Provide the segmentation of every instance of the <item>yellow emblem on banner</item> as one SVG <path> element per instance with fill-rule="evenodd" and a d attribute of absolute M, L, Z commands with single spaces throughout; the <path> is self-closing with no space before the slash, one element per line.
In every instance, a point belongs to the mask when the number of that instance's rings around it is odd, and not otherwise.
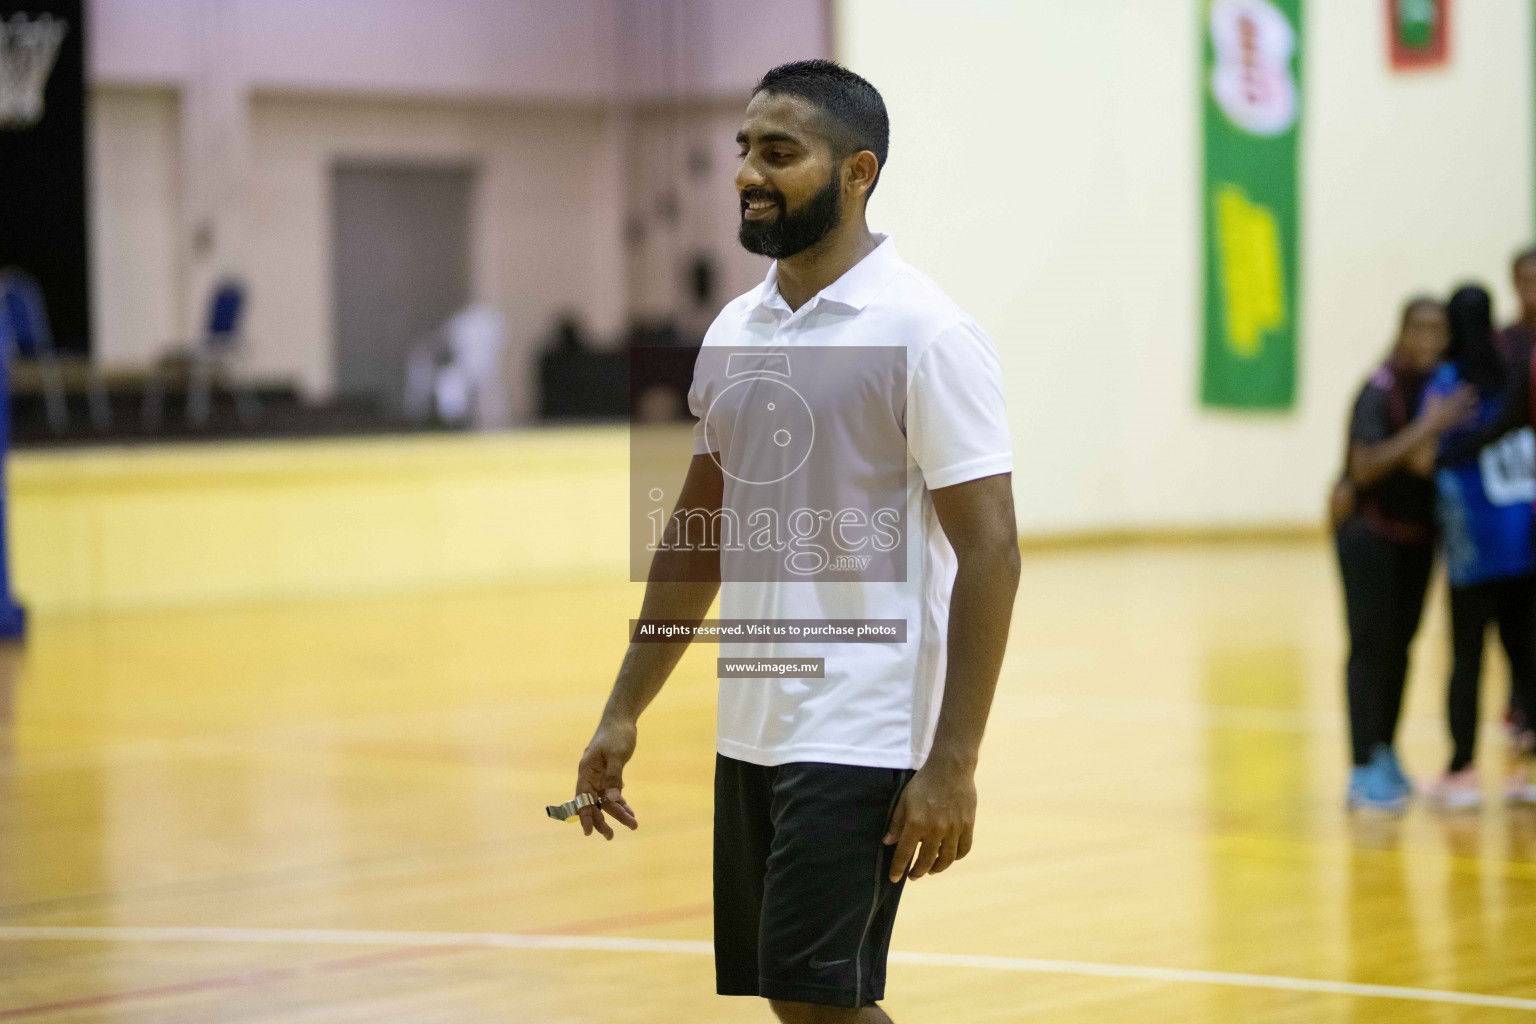
<path fill-rule="evenodd" d="M 1261 351 L 1264 332 L 1283 326 L 1285 315 L 1279 229 L 1273 212 L 1261 204 L 1252 202 L 1240 187 L 1223 183 L 1215 198 L 1216 229 L 1222 279 L 1227 345 L 1237 356 L 1253 358 Z"/>

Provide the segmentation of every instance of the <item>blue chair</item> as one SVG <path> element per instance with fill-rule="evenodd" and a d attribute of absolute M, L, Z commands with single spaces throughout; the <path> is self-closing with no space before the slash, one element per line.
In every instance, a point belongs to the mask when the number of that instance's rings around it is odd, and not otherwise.
<path fill-rule="evenodd" d="M 148 430 L 157 427 L 163 418 L 164 392 L 164 364 L 180 356 L 188 361 L 189 369 L 187 405 L 187 423 L 194 427 L 204 427 L 211 417 L 213 393 L 216 383 L 222 383 L 234 398 L 238 418 L 246 426 L 254 425 L 261 415 L 260 402 L 252 389 L 235 386 L 228 371 L 228 363 L 236 353 L 242 339 L 240 328 L 246 303 L 244 285 L 237 280 L 227 278 L 216 286 L 210 301 L 208 327 L 200 339 L 162 357 L 146 384 L 142 414 L 144 425 Z"/>
<path fill-rule="evenodd" d="M 18 268 L 8 267 L 0 271 L 0 320 L 4 321 L 5 357 L 17 356 L 29 360 L 37 366 L 42 385 L 46 416 L 50 429 L 57 434 L 67 433 L 69 424 L 66 389 L 60 362 L 53 348 L 53 341 L 43 293 L 35 277 Z M 110 403 L 103 383 L 98 375 L 88 369 L 85 374 L 91 419 L 98 431 L 108 429 L 111 421 Z"/>

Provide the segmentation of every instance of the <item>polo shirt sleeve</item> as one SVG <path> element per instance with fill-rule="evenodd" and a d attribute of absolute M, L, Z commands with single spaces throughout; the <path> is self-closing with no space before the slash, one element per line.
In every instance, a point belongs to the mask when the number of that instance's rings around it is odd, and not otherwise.
<path fill-rule="evenodd" d="M 908 389 L 906 422 L 908 447 L 930 490 L 1012 471 L 1011 437 L 1007 420 L 1000 361 L 991 340 L 973 322 L 961 321 L 943 330 L 919 356 Z"/>
<path fill-rule="evenodd" d="M 703 401 L 700 395 L 696 364 L 695 372 L 687 396 L 688 410 L 695 419 L 693 427 L 693 453 L 697 455 L 706 454 L 715 449 L 706 438 Z"/>

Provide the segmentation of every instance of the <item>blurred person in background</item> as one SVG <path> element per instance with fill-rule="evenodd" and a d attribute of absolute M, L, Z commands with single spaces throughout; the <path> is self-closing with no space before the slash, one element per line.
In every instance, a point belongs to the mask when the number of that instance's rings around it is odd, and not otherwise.
<path fill-rule="evenodd" d="M 1513 283 L 1519 299 L 1521 309 L 1519 318 L 1504 328 L 1498 336 L 1500 352 L 1507 363 L 1522 351 L 1529 351 L 1536 346 L 1536 248 L 1528 248 L 1517 254 L 1512 262 L 1511 271 Z M 1510 746 L 1529 755 L 1536 747 L 1536 737 L 1512 693 L 1506 712 L 1506 724 Z"/>
<path fill-rule="evenodd" d="M 1533 501 L 1536 497 L 1536 443 L 1528 427 L 1484 447 L 1476 459 L 1441 467 L 1436 474 L 1437 515 L 1449 582 L 1454 664 L 1448 688 L 1448 718 L 1454 749 L 1446 773 L 1428 792 L 1435 804 L 1451 810 L 1476 808 L 1483 800 L 1474 758 L 1484 641 L 1489 624 L 1496 623 L 1510 667 L 1512 696 L 1523 705 L 1536 690 L 1536 550 L 1533 546 Z M 1499 418 L 1510 368 L 1500 354 L 1492 319 L 1490 295 L 1482 287 L 1471 286 L 1458 289 L 1447 304 L 1449 327 L 1448 361 L 1435 373 L 1425 394 L 1430 398 L 1448 398 L 1464 385 L 1475 390 L 1478 404 L 1470 421 L 1443 434 L 1442 446 L 1449 449 L 1466 433 Z"/>
<path fill-rule="evenodd" d="M 1521 310 L 1519 318 L 1504 328 L 1498 335 L 1498 343 L 1501 356 L 1508 362 L 1521 347 L 1528 351 L 1536 344 L 1536 248 L 1529 248 L 1516 255 L 1511 266 L 1512 281 L 1519 299 Z"/>
<path fill-rule="evenodd" d="M 1353 406 L 1344 479 L 1335 491 L 1336 543 L 1345 596 L 1350 643 L 1347 671 L 1347 693 L 1354 760 L 1346 798 L 1349 807 L 1401 812 L 1413 790 L 1393 749 L 1408 665 L 1409 646 L 1418 628 L 1433 559 L 1435 495 L 1433 477 L 1438 436 L 1467 416 L 1475 400 L 1471 387 L 1461 386 L 1448 395 L 1423 398 L 1429 378 L 1445 351 L 1448 333 L 1446 310 L 1435 299 L 1417 298 L 1403 310 L 1398 338 L 1388 359 L 1366 381 Z"/>
<path fill-rule="evenodd" d="M 407 356 L 405 410 L 409 419 L 421 421 L 434 415 L 445 424 L 493 431 L 510 426 L 509 394 L 503 367 L 508 332 L 505 320 L 494 307 L 479 302 L 463 308 L 419 341 Z"/>
<path fill-rule="evenodd" d="M 1437 465 L 1446 468 L 1481 459 L 1483 450 L 1511 434 L 1533 425 L 1533 375 L 1536 371 L 1533 355 L 1536 350 L 1536 281 L 1536 249 L 1521 254 L 1513 261 L 1516 289 L 1521 293 L 1522 319 L 1501 333 L 1500 346 L 1507 369 L 1505 391 L 1497 418 L 1447 439 L 1437 459 Z M 1536 803 L 1536 778 L 1531 777 L 1536 764 L 1530 759 L 1524 729 L 1518 726 L 1511 743 L 1515 761 L 1506 780 L 1505 797 L 1511 801 Z M 1525 710 L 1524 718 L 1530 722 L 1534 705 L 1523 702 L 1518 688 L 1512 685 L 1511 701 Z"/>

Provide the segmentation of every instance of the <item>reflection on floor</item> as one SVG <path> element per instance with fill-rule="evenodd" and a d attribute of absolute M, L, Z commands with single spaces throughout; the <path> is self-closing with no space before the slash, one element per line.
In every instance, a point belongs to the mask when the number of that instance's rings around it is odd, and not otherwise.
<path fill-rule="evenodd" d="M 0 1018 L 60 1021 L 767 1021 L 764 1006 L 714 996 L 708 955 L 714 652 L 694 650 L 645 720 L 628 783 L 643 829 L 607 845 L 544 818 L 542 805 L 563 798 L 613 672 L 639 588 L 616 583 L 111 618 L 38 619 L 16 675 L 0 760 Z M 975 852 L 948 874 L 909 887 L 893 946 L 920 955 L 892 965 L 887 1009 L 900 1021 L 1391 1022 L 1528 1020 L 1536 997 L 1536 812 L 1492 809 L 1451 819 L 1416 806 L 1401 822 L 1353 821 L 1343 814 L 1342 634 L 1333 565 L 1321 544 L 1103 549 L 1028 555 L 1011 647 L 981 766 L 982 813 Z M 1427 779 L 1448 753 L 1440 712 L 1446 661 L 1439 598 L 1419 647 L 1401 745 L 1410 770 Z M 1430 989 L 1420 1000 L 1310 984 L 1317 981 Z M 1513 997 L 1504 1007 L 1457 1001 L 1456 993 Z M 1500 736 L 1488 727 L 1483 752 L 1495 777 Z M 1491 716 L 1503 705 L 1501 666 L 1485 703 Z M 20 931 L 38 927 L 131 929 L 110 933 Z M 1262 976 L 1222 985 L 1196 971 Z M 1013 959 L 951 962 L 934 953 Z"/>

